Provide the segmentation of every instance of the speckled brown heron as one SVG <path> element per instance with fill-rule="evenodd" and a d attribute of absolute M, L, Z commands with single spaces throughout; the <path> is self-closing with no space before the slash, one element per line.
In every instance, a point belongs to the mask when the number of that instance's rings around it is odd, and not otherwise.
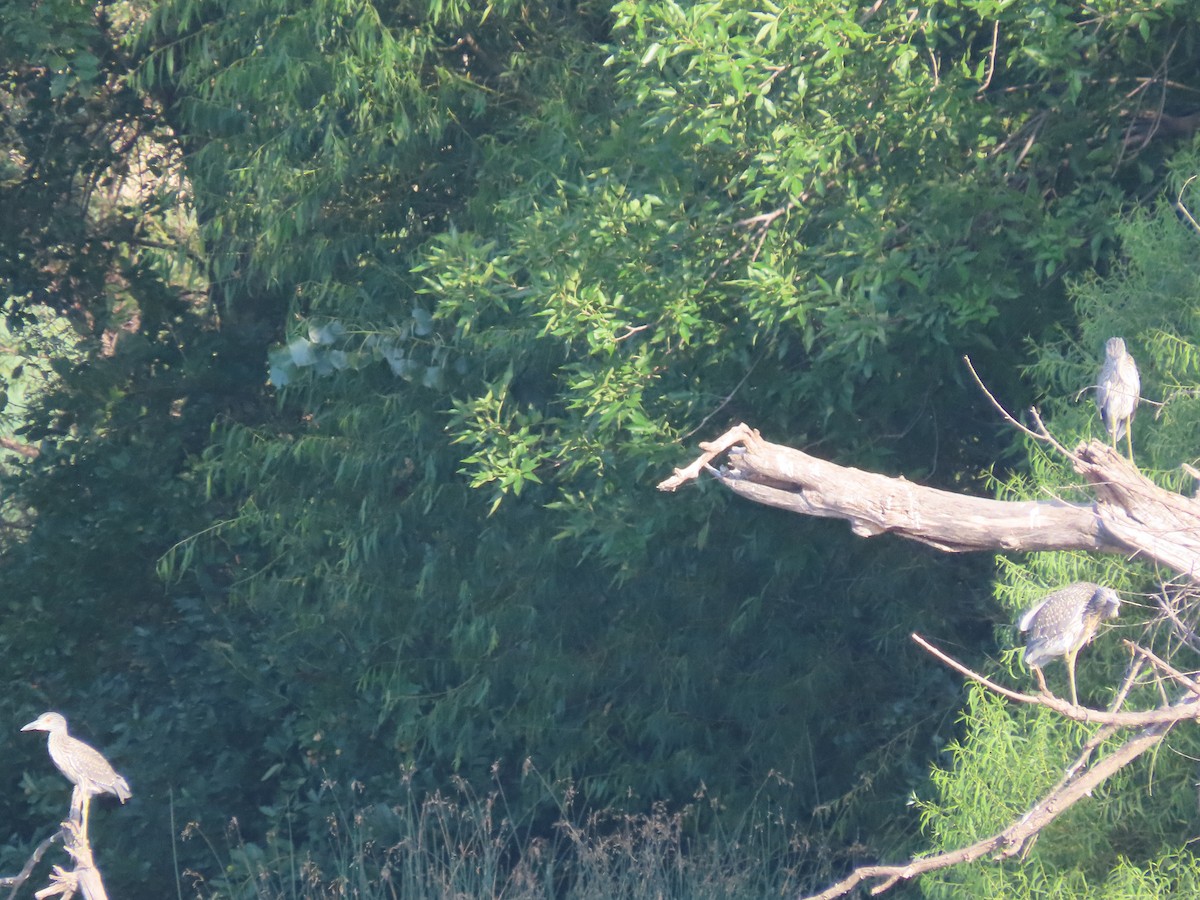
<path fill-rule="evenodd" d="M 72 815 L 78 810 L 82 831 L 86 835 L 88 810 L 91 796 L 107 793 L 115 794 L 122 803 L 131 797 L 129 785 L 97 750 L 69 734 L 66 719 L 58 712 L 45 712 L 34 721 L 22 727 L 22 731 L 48 731 L 48 749 L 52 760 L 58 768 L 75 786 L 72 802 Z"/>
<path fill-rule="evenodd" d="M 1131 437 L 1131 425 L 1139 402 L 1140 378 L 1137 366 L 1132 356 L 1127 352 L 1124 340 L 1119 337 L 1110 337 L 1106 345 L 1106 357 L 1099 374 L 1096 389 L 1096 401 L 1102 420 L 1115 448 L 1122 436 L 1126 436 L 1129 459 L 1133 460 Z"/>
<path fill-rule="evenodd" d="M 1035 672 L 1042 689 L 1047 690 L 1040 667 L 1059 656 L 1065 657 L 1073 705 L 1078 705 L 1075 677 L 1075 661 L 1079 650 L 1091 640 L 1101 620 L 1118 616 L 1121 600 L 1114 590 L 1089 582 L 1076 582 L 1051 593 L 1021 617 L 1018 628 L 1022 632 L 1028 632 L 1028 640 L 1024 653 L 1024 660 Z"/>

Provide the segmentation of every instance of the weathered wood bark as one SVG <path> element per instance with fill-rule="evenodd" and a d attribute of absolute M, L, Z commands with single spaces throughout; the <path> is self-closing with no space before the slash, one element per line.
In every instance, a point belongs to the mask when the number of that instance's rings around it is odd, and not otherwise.
<path fill-rule="evenodd" d="M 890 532 L 950 552 L 985 550 L 1018 551 L 1073 549 L 1151 558 L 1194 581 L 1200 581 L 1200 503 L 1156 486 L 1115 450 L 1097 440 L 1081 445 L 1068 455 L 1096 498 L 1092 503 L 1071 503 L 1059 500 L 1009 502 L 962 495 L 831 463 L 798 450 L 764 440 L 757 431 L 742 423 L 712 442 L 701 445 L 704 455 L 657 486 L 670 492 L 707 470 L 732 491 L 752 501 L 802 514 L 847 520 L 855 534 L 868 537 Z M 727 466 L 715 470 L 709 463 L 724 452 L 729 454 Z"/>
<path fill-rule="evenodd" d="M 60 829 L 42 841 L 27 860 L 20 873 L 14 876 L 0 877 L 0 886 L 11 887 L 10 898 L 29 879 L 35 866 L 54 842 L 61 841 L 65 849 L 75 862 L 74 868 L 70 870 L 55 864 L 49 876 L 50 884 L 36 892 L 35 897 L 41 899 L 58 895 L 68 898 L 78 894 L 85 900 L 108 900 L 100 872 L 95 865 L 89 842 L 78 821 L 72 817 L 61 823 Z"/>

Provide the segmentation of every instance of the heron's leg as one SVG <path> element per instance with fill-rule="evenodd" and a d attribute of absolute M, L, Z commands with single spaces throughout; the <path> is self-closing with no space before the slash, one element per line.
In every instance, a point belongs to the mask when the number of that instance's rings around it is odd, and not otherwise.
<path fill-rule="evenodd" d="M 1072 704 L 1078 706 L 1078 702 L 1075 677 L 1075 665 L 1078 648 L 1068 651 L 1065 657 L 1071 694 Z"/>
<path fill-rule="evenodd" d="M 1131 421 L 1126 424 L 1126 435 L 1128 455 L 1129 460 L 1132 464 L 1134 461 L 1131 439 Z"/>
<path fill-rule="evenodd" d="M 91 793 L 84 791 L 82 805 L 82 818 L 81 833 L 83 842 L 86 844 L 88 839 L 87 835 L 88 817 Z"/>
<path fill-rule="evenodd" d="M 81 824 L 82 820 L 83 801 L 85 796 L 78 785 L 73 786 L 69 818 L 77 824 Z"/>

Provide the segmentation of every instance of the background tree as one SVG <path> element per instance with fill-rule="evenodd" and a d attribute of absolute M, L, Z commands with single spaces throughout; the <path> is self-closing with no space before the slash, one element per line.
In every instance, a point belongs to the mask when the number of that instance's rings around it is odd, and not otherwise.
<path fill-rule="evenodd" d="M 160 810 L 213 825 L 236 813 L 252 842 L 276 823 L 300 847 L 319 848 L 329 808 L 312 785 L 355 778 L 385 803 L 408 765 L 419 787 L 497 776 L 528 809 L 541 798 L 519 793 L 521 761 L 530 756 L 549 779 L 572 778 L 594 806 L 689 800 L 701 782 L 732 816 L 756 801 L 804 823 L 814 879 L 914 837 L 899 809 L 954 730 L 958 683 L 907 645 L 913 626 L 959 635 L 977 659 L 993 644 L 987 561 L 933 564 L 904 545 L 865 549 L 834 526 L 730 515 L 719 491 L 670 503 L 651 487 L 698 428 L 770 419 L 787 442 L 943 485 L 974 486 L 995 461 L 1001 478 L 1020 457 L 961 373 L 958 357 L 968 351 L 1007 397 L 1029 396 L 1014 375 L 1024 339 L 1076 328 L 1060 276 L 1108 260 L 1117 212 L 1156 187 L 1165 150 L 1186 131 L 1195 15 L 1187 3 L 1138 12 L 1113 5 L 1084 18 L 1066 4 L 1029 10 L 982 2 L 909 12 L 825 4 L 495 3 L 171 0 L 142 17 L 136 4 L 73 12 L 81 37 L 101 48 L 132 111 L 88 119 L 97 136 L 55 189 L 20 165 L 5 184 L 39 204 L 63 196 L 110 151 L 111 123 L 145 119 L 168 162 L 158 204 L 137 205 L 144 227 L 194 222 L 177 240 L 191 255 L 148 256 L 127 240 L 104 245 L 145 279 L 96 278 L 77 304 L 100 323 L 115 284 L 135 325 L 106 357 L 103 327 L 87 335 L 83 359 L 28 418 L 42 456 L 22 469 L 8 493 L 38 524 L 6 552 L 12 707 L 59 705 L 118 757 L 102 723 L 122 728 L 140 815 L 124 878 L 162 885 L 138 870 L 170 858 Z M 45 10 L 4 9 L 26 36 L 13 71 L 47 96 L 64 66 L 43 62 Z M 46 105 L 47 130 L 84 89 L 68 79 L 60 106 Z M 53 243 L 82 265 L 84 242 Z M 119 9 L 138 39 L 108 27 Z M 29 114 L 14 89 L 5 114 Z M 9 257 L 46 279 L 24 250 Z"/>

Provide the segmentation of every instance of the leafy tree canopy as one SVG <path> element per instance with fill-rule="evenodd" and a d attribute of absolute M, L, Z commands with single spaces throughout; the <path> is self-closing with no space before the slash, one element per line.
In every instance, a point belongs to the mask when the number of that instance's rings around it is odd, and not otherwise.
<path fill-rule="evenodd" d="M 552 777 L 573 777 L 595 803 L 689 797 L 701 781 L 735 811 L 777 772 L 767 796 L 790 814 L 815 810 L 813 839 L 841 848 L 863 821 L 900 823 L 880 841 L 903 842 L 905 825 L 891 816 L 951 731 L 955 682 L 918 664 L 904 637 L 917 624 L 989 647 L 984 565 L 927 563 L 900 546 L 860 548 L 840 529 L 730 511 L 724 497 L 700 492 L 684 503 L 654 496 L 652 483 L 704 429 L 743 418 L 772 423 L 777 438 L 946 484 L 971 485 L 986 466 L 1018 459 L 960 368 L 967 352 L 1015 398 L 1024 339 L 1077 328 L 1061 276 L 1107 262 L 1118 212 L 1155 188 L 1173 133 L 1141 115 L 1161 108 L 1186 125 L 1178 97 L 1195 79 L 1195 16 L 1186 2 L 1141 10 L 974 2 L 907 9 L 836 4 L 423 2 L 171 0 L 154 5 L 64 6 L 73 27 L 50 35 L 52 5 L 3 7 L 14 64 L 5 74 L 5 191 L 31 210 L 3 231 L 4 288 L 17 312 L 41 303 L 79 323 L 88 343 L 26 425 L 43 452 L 15 478 L 13 496 L 38 522 L 6 555 L 13 619 L 6 659 L 28 688 L 8 702 L 88 703 L 109 722 L 136 717 L 124 736 L 152 794 L 177 785 L 188 814 L 273 819 L 314 777 L 359 778 L 381 794 L 410 763 L 431 786 L 451 771 L 483 778 L 497 761 L 513 783 L 528 756 Z M 151 193 L 102 201 L 85 189 L 141 160 L 154 175 Z M 325 827 L 316 811 L 293 828 L 298 840 Z"/>

